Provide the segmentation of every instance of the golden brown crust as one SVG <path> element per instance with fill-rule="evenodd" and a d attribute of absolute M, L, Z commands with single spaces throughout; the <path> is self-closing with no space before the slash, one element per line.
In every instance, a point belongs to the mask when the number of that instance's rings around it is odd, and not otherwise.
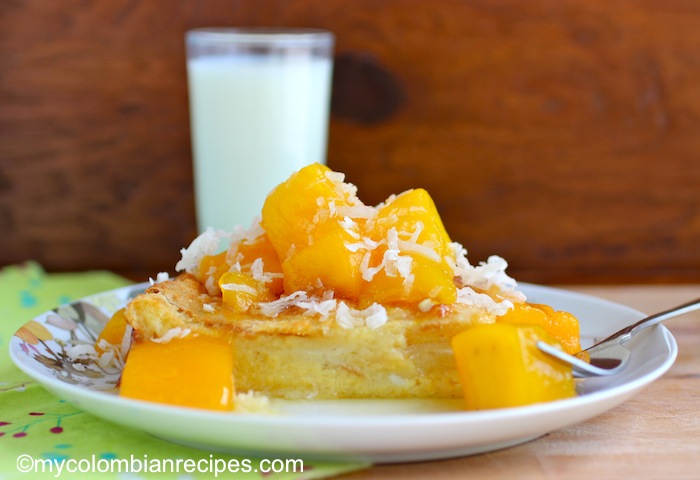
<path fill-rule="evenodd" d="M 134 329 L 138 338 L 149 339 L 162 337 L 167 331 L 176 328 L 190 329 L 196 331 L 206 329 L 202 322 L 205 316 L 204 308 L 206 291 L 203 287 L 192 275 L 184 274 L 171 281 L 163 282 L 153 285 L 142 294 L 133 299 L 125 308 L 125 315 L 128 321 Z"/>

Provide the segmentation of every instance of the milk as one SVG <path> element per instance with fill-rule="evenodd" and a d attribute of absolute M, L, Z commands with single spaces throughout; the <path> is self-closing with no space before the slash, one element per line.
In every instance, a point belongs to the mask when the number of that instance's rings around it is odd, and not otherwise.
<path fill-rule="evenodd" d="M 331 72 L 331 59 L 306 55 L 277 57 L 249 54 L 241 56 L 204 56 L 188 59 L 188 73 L 196 203 L 198 229 L 202 231 L 208 226 L 231 231 L 235 225 L 249 227 L 254 218 L 260 215 L 265 198 L 269 191 L 295 171 L 310 163 L 325 163 Z"/>

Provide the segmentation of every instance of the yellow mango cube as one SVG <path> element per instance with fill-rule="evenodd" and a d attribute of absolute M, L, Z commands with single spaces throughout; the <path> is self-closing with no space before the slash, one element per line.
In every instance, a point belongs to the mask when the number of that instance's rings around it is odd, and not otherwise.
<path fill-rule="evenodd" d="M 276 298 L 272 291 L 263 282 L 256 279 L 249 273 L 237 272 L 227 272 L 221 276 L 219 283 L 219 287 L 222 293 L 222 300 L 224 305 L 237 312 L 246 312 L 255 304 L 261 302 L 269 302 Z"/>
<path fill-rule="evenodd" d="M 367 233 L 375 242 L 383 242 L 381 246 L 372 252 L 369 264 L 370 269 L 384 263 L 384 267 L 377 272 L 362 290 L 367 303 L 377 302 L 386 303 L 409 302 L 417 303 L 427 299 L 443 304 L 452 304 L 456 299 L 457 291 L 454 281 L 454 275 L 449 260 L 453 255 L 449 246 L 450 240 L 430 195 L 423 188 L 407 191 L 391 199 L 379 209 L 376 219 Z M 392 252 L 398 251 L 398 257 Z"/>
<path fill-rule="evenodd" d="M 245 241 L 240 243 L 235 246 L 235 253 L 231 252 L 230 256 L 234 261 L 239 263 L 242 272 L 251 272 L 256 266 L 256 262 L 261 262 L 259 266 L 264 274 L 270 277 L 270 281 L 265 285 L 274 295 L 280 295 L 284 289 L 282 275 L 282 267 L 278 256 L 267 234 L 263 234 L 252 241 Z"/>
<path fill-rule="evenodd" d="M 313 289 L 323 287 L 334 291 L 337 297 L 346 298 L 355 298 L 359 296 L 362 285 L 362 279 L 359 266 L 362 259 L 362 252 L 353 252 L 348 249 L 347 245 L 356 241 L 349 233 L 336 222 L 334 228 L 328 230 L 322 235 L 314 239 L 313 243 L 297 251 L 282 263 L 282 267 L 284 274 L 284 290 L 288 292 Z"/>
<path fill-rule="evenodd" d="M 355 194 L 354 187 L 342 182 L 342 175 L 332 171 L 328 167 L 318 164 L 312 164 L 300 170 L 279 186 L 268 196 L 263 208 L 262 223 L 271 244 L 281 262 L 281 269 L 284 275 L 284 292 L 289 293 L 300 290 L 312 290 L 322 287 L 332 290 L 340 297 L 355 298 L 359 295 L 361 284 L 361 274 L 359 268 L 362 253 L 347 246 L 356 242 L 359 234 L 359 224 L 352 233 L 341 225 L 345 218 L 338 210 L 344 207 L 364 207 Z"/>
<path fill-rule="evenodd" d="M 549 329 L 550 335 L 560 342 L 565 352 L 572 354 L 577 353 L 581 351 L 579 322 L 575 316 L 570 313 L 563 311 L 555 311 L 550 317 L 550 324 Z"/>
<path fill-rule="evenodd" d="M 95 343 L 95 350 L 101 354 L 105 351 L 100 345 L 104 340 L 108 345 L 121 346 L 126 331 L 127 323 L 126 318 L 124 315 L 124 308 L 117 310 L 104 327 L 97 339 Z"/>
<path fill-rule="evenodd" d="M 569 313 L 561 311 L 556 311 L 550 306 L 542 304 L 526 303 L 518 303 L 504 315 L 497 318 L 498 322 L 520 325 L 533 325 L 541 327 L 552 337 L 560 343 L 566 353 L 573 354 L 577 353 L 581 351 L 579 327 L 578 321 L 574 316 Z"/>
<path fill-rule="evenodd" d="M 356 197 L 350 194 L 334 176 L 339 175 L 322 164 L 312 164 L 294 173 L 284 182 L 276 187 L 267 197 L 263 207 L 261 223 L 282 263 L 293 253 L 312 243 L 316 230 L 323 229 L 323 225 L 330 219 L 330 212 L 334 207 L 351 205 Z"/>
<path fill-rule="evenodd" d="M 385 269 L 378 271 L 370 281 L 362 285 L 361 305 L 370 305 L 374 303 L 389 304 L 412 303 L 417 304 L 427 299 L 437 304 L 450 304 L 455 303 L 457 292 L 451 272 L 447 272 L 434 262 L 411 255 L 404 255 L 404 259 L 408 256 L 410 273 L 405 277 L 400 273 L 389 275 Z M 381 263 L 381 257 L 373 255 L 375 265 Z"/>
<path fill-rule="evenodd" d="M 126 361 L 121 380 L 120 395 L 129 398 L 180 406 L 214 410 L 231 410 L 233 406 L 234 391 L 233 370 L 233 357 L 230 346 L 226 340 L 214 337 L 190 335 L 183 338 L 176 338 L 162 344 L 150 341 L 137 342 L 132 345 Z"/>
<path fill-rule="evenodd" d="M 207 284 L 207 280 L 211 278 L 214 285 L 218 284 L 220 278 L 230 267 L 227 262 L 226 257 L 226 251 L 213 255 L 205 255 L 200 262 L 198 268 L 195 273 L 195 275 L 202 284 Z"/>
<path fill-rule="evenodd" d="M 408 190 L 390 199 L 378 209 L 375 228 L 376 235 L 383 236 L 390 228 L 394 228 L 398 231 L 403 231 L 412 233 L 416 231 L 416 226 L 419 221 L 424 225 L 418 239 L 420 243 L 431 243 L 443 255 L 449 254 L 448 246 L 451 241 L 447 233 L 437 209 L 431 197 L 427 191 L 421 188 L 416 189 Z"/>
<path fill-rule="evenodd" d="M 575 396 L 575 385 L 571 368 L 540 351 L 536 346 L 536 342 L 541 340 L 554 345 L 558 344 L 541 327 L 518 325 L 506 323 L 497 323 L 473 326 L 452 338 L 452 345 L 463 388 L 466 407 L 473 410 L 514 407 L 567 398 Z"/>

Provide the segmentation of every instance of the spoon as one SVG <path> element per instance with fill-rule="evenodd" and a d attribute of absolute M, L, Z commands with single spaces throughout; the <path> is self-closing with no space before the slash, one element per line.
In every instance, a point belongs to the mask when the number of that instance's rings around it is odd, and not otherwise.
<path fill-rule="evenodd" d="M 630 358 L 631 352 L 622 345 L 630 340 L 635 334 L 644 329 L 660 323 L 665 320 L 700 309 L 700 298 L 647 317 L 629 326 L 622 329 L 594 345 L 573 355 L 569 355 L 556 347 L 539 340 L 536 345 L 539 350 L 571 366 L 573 370 L 573 376 L 579 378 L 615 375 L 624 369 Z M 587 356 L 591 359 L 586 361 Z"/>

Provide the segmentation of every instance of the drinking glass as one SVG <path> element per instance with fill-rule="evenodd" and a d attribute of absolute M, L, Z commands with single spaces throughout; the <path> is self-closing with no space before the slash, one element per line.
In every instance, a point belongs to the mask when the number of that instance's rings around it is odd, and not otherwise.
<path fill-rule="evenodd" d="M 310 163 L 325 163 L 332 69 L 333 36 L 331 32 L 316 29 L 251 27 L 247 28 L 206 28 L 190 30 L 186 33 L 187 65 L 193 156 L 193 169 L 198 231 L 203 231 L 208 227 L 230 231 L 237 225 L 247 228 L 260 213 L 266 196 L 272 188 L 286 179 L 293 172 Z"/>

